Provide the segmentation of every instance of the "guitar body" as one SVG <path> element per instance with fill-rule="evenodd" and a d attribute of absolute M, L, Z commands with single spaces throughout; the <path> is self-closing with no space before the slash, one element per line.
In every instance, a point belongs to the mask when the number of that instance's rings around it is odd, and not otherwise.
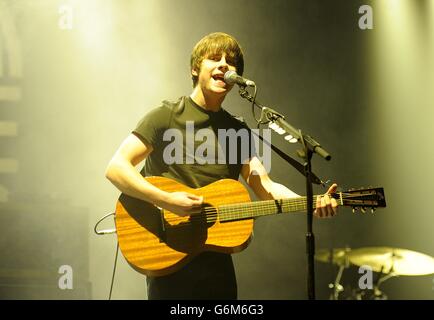
<path fill-rule="evenodd" d="M 134 269 L 141 273 L 152 276 L 163 276 L 177 271 L 195 256 L 204 251 L 213 251 L 225 253 L 233 253 L 241 251 L 247 247 L 251 239 L 253 228 L 253 217 L 263 216 L 284 213 L 306 211 L 307 205 L 307 197 L 302 197 L 274 200 L 267 200 L 251 202 L 248 191 L 239 181 L 228 179 L 222 179 L 199 189 L 193 189 L 171 179 L 160 177 L 147 177 L 146 180 L 158 188 L 167 192 L 187 192 L 203 197 L 203 206 L 199 212 L 183 217 L 168 211 L 162 210 L 147 202 L 121 194 L 116 205 L 115 221 L 119 244 L 121 251 L 128 262 Z M 371 208 L 372 212 L 378 207 L 385 207 L 386 203 L 383 188 L 369 188 L 329 194 L 342 206 L 350 206 L 354 209 L 361 208 L 364 213 L 366 208 Z"/>
<path fill-rule="evenodd" d="M 119 244 L 122 253 L 130 265 L 139 272 L 151 276 L 162 276 L 177 271 L 195 256 L 204 251 L 215 251 L 225 253 L 233 253 L 241 251 L 248 246 L 253 230 L 253 219 L 225 222 L 220 222 L 217 207 L 227 204 L 251 202 L 250 196 L 243 184 L 238 181 L 230 179 L 223 179 L 201 188 L 195 189 L 190 188 L 171 179 L 163 177 L 147 177 L 146 180 L 158 188 L 167 192 L 185 191 L 203 197 L 204 204 L 208 209 L 208 221 L 202 215 L 181 217 L 173 213 L 158 208 L 147 202 L 121 194 L 116 205 L 116 227 Z"/>

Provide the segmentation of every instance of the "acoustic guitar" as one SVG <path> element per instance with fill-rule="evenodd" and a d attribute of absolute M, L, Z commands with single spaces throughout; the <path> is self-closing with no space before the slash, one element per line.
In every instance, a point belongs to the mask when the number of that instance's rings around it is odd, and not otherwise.
<path fill-rule="evenodd" d="M 178 270 L 195 256 L 203 251 L 214 251 L 226 253 L 236 253 L 246 248 L 251 240 L 253 228 L 253 218 L 278 214 L 306 211 L 307 205 L 306 197 L 293 198 L 280 200 L 251 201 L 248 191 L 240 181 L 229 179 L 222 179 L 201 188 L 193 189 L 171 179 L 163 177 L 147 177 L 146 180 L 155 186 L 167 192 L 183 191 L 203 197 L 203 204 L 200 211 L 189 216 L 181 216 L 157 207 L 150 203 L 122 194 L 117 201 L 115 218 L 116 230 L 121 251 L 129 264 L 137 271 L 144 274 L 154 276 L 161 276 L 169 274 Z M 363 209 L 368 208 L 373 209 L 386 206 L 383 188 L 371 188 L 330 194 L 340 205 Z"/>

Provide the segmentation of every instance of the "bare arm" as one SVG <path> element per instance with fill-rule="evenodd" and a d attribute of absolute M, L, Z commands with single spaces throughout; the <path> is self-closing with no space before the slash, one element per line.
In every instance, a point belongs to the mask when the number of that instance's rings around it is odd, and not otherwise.
<path fill-rule="evenodd" d="M 193 209 L 198 207 L 202 202 L 201 198 L 191 194 L 180 192 L 168 193 L 156 187 L 144 179 L 135 167 L 138 164 L 146 158 L 151 153 L 153 149 L 151 145 L 144 144 L 136 135 L 130 134 L 123 142 L 109 163 L 106 170 L 105 176 L 109 180 L 123 193 L 136 198 L 153 203 L 158 206 L 182 215 L 191 213 Z"/>
<path fill-rule="evenodd" d="M 249 163 L 243 165 L 241 172 L 242 176 L 247 183 L 261 200 L 281 199 L 286 198 L 292 198 L 299 197 L 299 195 L 283 185 L 272 181 L 259 159 L 257 157 L 253 157 Z"/>
<path fill-rule="evenodd" d="M 285 186 L 281 184 L 272 181 L 261 162 L 257 157 L 253 157 L 248 163 L 243 165 L 241 172 L 242 177 L 261 200 L 281 199 L 288 198 L 295 198 L 300 196 Z M 337 203 L 335 199 L 331 199 L 327 194 L 336 190 L 337 185 L 335 183 L 327 192 L 324 196 L 317 198 L 316 208 L 320 210 L 315 210 L 315 215 L 321 217 L 333 216 L 337 210 Z"/>

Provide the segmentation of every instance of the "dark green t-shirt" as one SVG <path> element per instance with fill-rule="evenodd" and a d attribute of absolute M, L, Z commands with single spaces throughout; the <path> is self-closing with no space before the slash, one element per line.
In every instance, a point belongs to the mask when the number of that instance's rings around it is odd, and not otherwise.
<path fill-rule="evenodd" d="M 202 187 L 220 179 L 227 178 L 238 179 L 242 166 L 254 153 L 254 143 L 250 136 L 248 128 L 243 121 L 233 116 L 222 108 L 217 112 L 208 111 L 200 107 L 189 97 L 183 97 L 173 103 L 165 101 L 161 106 L 153 109 L 142 118 L 133 132 L 137 136 L 143 141 L 152 145 L 153 151 L 146 160 L 141 175 L 146 176 L 163 176 L 174 179 L 193 188 Z"/>
<path fill-rule="evenodd" d="M 242 165 L 246 161 L 254 154 L 254 143 L 244 122 L 231 115 L 222 108 L 217 112 L 207 111 L 194 103 L 190 97 L 182 97 L 176 102 L 165 101 L 161 106 L 151 110 L 141 120 L 133 132 L 137 136 L 145 143 L 152 145 L 153 151 L 146 159 L 145 164 L 141 172 L 142 176 L 162 176 L 174 179 L 192 188 L 202 187 L 220 179 L 227 178 L 238 179 Z M 191 262 L 175 273 L 161 277 L 147 277 L 149 299 L 237 299 L 237 289 L 235 273 L 232 260 L 230 255 L 214 252 L 204 252 L 194 258 Z"/>

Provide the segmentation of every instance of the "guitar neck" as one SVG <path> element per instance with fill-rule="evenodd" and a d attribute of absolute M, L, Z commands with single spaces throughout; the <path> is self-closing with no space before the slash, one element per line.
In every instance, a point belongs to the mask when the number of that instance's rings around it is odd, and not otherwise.
<path fill-rule="evenodd" d="M 287 213 L 305 211 L 307 210 L 307 197 L 299 197 L 297 198 L 259 201 L 244 203 L 222 205 L 218 207 L 219 219 L 221 222 L 248 219 L 263 216 L 273 215 L 283 213 Z M 330 195 L 337 200 L 339 205 L 343 205 L 342 193 L 337 193 Z M 313 207 L 315 210 L 317 196 L 313 196 Z"/>

